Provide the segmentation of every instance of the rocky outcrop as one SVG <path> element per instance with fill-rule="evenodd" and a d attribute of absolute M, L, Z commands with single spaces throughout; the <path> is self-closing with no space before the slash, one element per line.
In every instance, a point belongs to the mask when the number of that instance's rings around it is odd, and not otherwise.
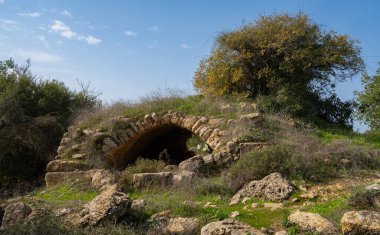
<path fill-rule="evenodd" d="M 342 233 L 346 235 L 363 234 L 380 234 L 380 212 L 363 210 L 364 211 L 351 211 L 344 214 L 341 220 L 341 223 Z"/>
<path fill-rule="evenodd" d="M 337 234 L 337 232 L 334 226 L 331 222 L 319 215 L 320 214 L 306 212 L 296 211 L 291 214 L 288 218 L 289 222 L 298 226 L 300 230 L 307 232 L 312 232 L 320 234 Z"/>
<path fill-rule="evenodd" d="M 194 181 L 196 177 L 196 174 L 193 172 L 184 170 L 182 171 L 177 173 L 173 175 L 173 186 L 190 186 Z"/>
<path fill-rule="evenodd" d="M 130 209 L 132 204 L 132 200 L 124 193 L 117 191 L 115 184 L 103 192 L 90 202 L 84 205 L 82 210 L 80 212 L 70 215 L 67 219 L 71 224 L 83 226 L 90 225 L 96 225 L 105 221 L 113 221 L 126 214 Z"/>
<path fill-rule="evenodd" d="M 246 224 L 233 219 L 226 219 L 222 221 L 213 222 L 206 225 L 201 229 L 201 235 L 243 235 L 247 234 L 254 235 L 262 235 L 266 234 Z"/>
<path fill-rule="evenodd" d="M 286 179 L 282 178 L 281 174 L 277 173 L 273 173 L 260 180 L 256 180 L 252 181 L 246 185 L 233 196 L 230 201 L 230 205 L 234 205 L 240 202 L 243 198 L 248 197 L 256 197 L 261 198 L 272 201 L 282 201 L 288 198 L 294 190 L 294 186 Z"/>
<path fill-rule="evenodd" d="M 32 208 L 29 207 L 29 206 L 22 202 L 18 202 L 9 205 L 5 207 L 4 212 L 4 213 L 1 224 L 1 228 L 4 228 L 10 225 L 21 223 L 27 220 L 32 213 Z"/>

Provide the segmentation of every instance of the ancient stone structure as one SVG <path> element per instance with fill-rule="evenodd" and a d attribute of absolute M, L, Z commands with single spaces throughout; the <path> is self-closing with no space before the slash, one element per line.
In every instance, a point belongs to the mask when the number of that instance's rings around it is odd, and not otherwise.
<path fill-rule="evenodd" d="M 198 136 L 206 143 L 209 154 L 201 159 L 202 164 L 214 164 L 220 166 L 226 166 L 238 158 L 240 145 L 245 152 L 249 148 L 257 148 L 262 145 L 255 143 L 236 143 L 229 140 L 223 127 L 236 124 L 239 120 L 227 120 L 220 118 L 210 118 L 202 116 L 195 116 L 174 112 L 170 112 L 160 116 L 154 113 L 148 114 L 141 120 L 137 121 L 133 121 L 127 117 L 119 117 L 110 119 L 110 127 L 106 130 L 96 129 L 98 130 L 88 129 L 82 130 L 71 127 L 62 139 L 56 159 L 47 165 L 46 184 L 48 187 L 66 180 L 72 180 L 78 178 L 91 181 L 94 174 L 88 161 L 92 156 L 88 146 L 95 146 L 95 151 L 101 155 L 101 160 L 117 169 L 123 169 L 129 164 L 133 163 L 138 157 L 164 160 L 169 165 L 192 166 L 196 166 L 199 162 L 184 163 L 180 163 L 190 158 L 194 157 L 194 153 L 187 149 L 186 141 L 194 135 Z M 248 119 L 254 121 L 260 118 L 260 114 L 253 113 L 250 115 L 245 115 L 241 120 L 246 122 Z"/>

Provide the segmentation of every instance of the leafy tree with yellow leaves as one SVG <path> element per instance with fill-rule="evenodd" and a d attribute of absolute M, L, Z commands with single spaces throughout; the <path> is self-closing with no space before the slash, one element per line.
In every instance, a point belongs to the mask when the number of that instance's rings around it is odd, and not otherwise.
<path fill-rule="evenodd" d="M 224 32 L 219 35 L 210 56 L 202 60 L 194 77 L 193 84 L 200 93 L 207 95 L 218 96 L 236 94 L 244 94 L 252 98 L 262 96 L 271 97 L 270 106 L 275 109 L 285 110 L 296 116 L 311 116 L 320 118 L 330 122 L 350 126 L 351 104 L 340 101 L 334 93 L 334 88 L 337 82 L 341 82 L 356 75 L 364 70 L 364 64 L 360 54 L 361 50 L 357 42 L 346 35 L 340 35 L 333 31 L 326 31 L 319 25 L 311 21 L 305 13 L 299 13 L 294 16 L 287 14 L 276 14 L 268 16 L 262 16 L 253 23 L 244 24 L 241 28 L 228 32 Z M 340 107 L 346 110 L 335 110 Z"/>

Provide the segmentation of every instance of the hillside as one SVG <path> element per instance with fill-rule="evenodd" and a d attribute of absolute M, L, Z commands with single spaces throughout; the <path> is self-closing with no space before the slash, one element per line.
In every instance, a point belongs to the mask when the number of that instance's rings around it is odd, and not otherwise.
<path fill-rule="evenodd" d="M 47 165 L 46 187 L 39 188 L 25 196 L 0 201 L 0 234 L 201 234 L 213 234 L 217 231 L 227 235 L 229 230 L 239 234 L 341 234 L 360 234 L 364 232 L 379 234 L 380 166 L 380 139 L 373 135 L 356 133 L 344 128 L 328 124 L 322 125 L 265 110 L 259 101 L 231 96 L 227 99 L 172 94 L 168 96 L 154 95 L 147 97 L 136 103 L 119 103 L 90 112 L 82 112 L 64 134 L 56 158 Z M 366 222 L 358 220 L 364 213 L 372 218 Z"/>

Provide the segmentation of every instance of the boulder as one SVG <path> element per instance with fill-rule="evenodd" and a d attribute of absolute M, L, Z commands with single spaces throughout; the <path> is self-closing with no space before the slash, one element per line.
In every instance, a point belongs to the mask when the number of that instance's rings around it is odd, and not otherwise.
<path fill-rule="evenodd" d="M 148 188 L 153 186 L 166 187 L 171 186 L 173 183 L 173 174 L 170 172 L 161 172 L 157 173 L 142 173 L 134 174 L 133 177 L 133 183 L 134 187 L 139 188 Z"/>
<path fill-rule="evenodd" d="M 254 228 L 247 224 L 238 221 L 233 219 L 226 219 L 222 221 L 212 222 L 202 227 L 201 231 L 201 235 L 243 235 L 247 234 L 254 235 L 262 235 L 266 234 L 259 230 Z"/>
<path fill-rule="evenodd" d="M 74 225 L 78 225 L 83 226 L 89 225 L 93 226 L 106 221 L 113 221 L 128 213 L 132 205 L 132 201 L 127 194 L 117 191 L 117 186 L 113 185 L 99 195 L 94 199 L 88 203 L 84 205 L 81 211 L 68 217 L 68 221 Z"/>
<path fill-rule="evenodd" d="M 316 213 L 304 212 L 298 211 L 294 211 L 288 218 L 289 222 L 298 226 L 300 230 L 308 232 L 312 232 L 320 234 L 337 234 L 337 232 L 333 224 L 329 221 L 318 214 Z"/>
<path fill-rule="evenodd" d="M 32 212 L 32 210 L 29 206 L 22 202 L 18 202 L 9 205 L 5 207 L 1 225 L 1 228 L 4 228 L 10 225 L 21 223 L 22 223 L 27 220 L 30 215 Z"/>
<path fill-rule="evenodd" d="M 183 170 L 190 171 L 198 173 L 200 172 L 200 169 L 204 163 L 202 156 L 195 156 L 193 157 L 181 162 L 178 167 L 181 171 Z"/>
<path fill-rule="evenodd" d="M 286 199 L 291 195 L 294 190 L 294 186 L 286 179 L 282 178 L 281 174 L 277 173 L 273 173 L 260 180 L 256 180 L 252 181 L 246 185 L 233 196 L 230 200 L 230 205 L 234 205 L 238 203 L 245 197 L 257 197 L 265 199 L 272 201 L 282 201 Z"/>
<path fill-rule="evenodd" d="M 196 174 L 193 172 L 184 170 L 180 172 L 173 175 L 173 185 L 176 186 L 187 186 L 191 185 L 196 177 Z"/>
<path fill-rule="evenodd" d="M 93 174 L 91 181 L 91 184 L 92 186 L 100 191 L 106 190 L 106 189 L 114 184 L 115 184 L 116 181 L 114 176 L 110 171 L 106 170 L 96 170 Z"/>
<path fill-rule="evenodd" d="M 86 168 L 86 165 L 83 163 L 79 161 L 73 160 L 54 160 L 49 162 L 46 168 L 47 172 L 63 172 L 79 170 Z"/>
<path fill-rule="evenodd" d="M 341 225 L 342 233 L 346 235 L 363 234 L 380 234 L 380 212 L 363 210 L 364 211 L 351 211 L 344 214 L 341 220 Z"/>
<path fill-rule="evenodd" d="M 165 228 L 164 229 L 164 234 L 188 235 L 198 234 L 197 233 L 197 231 L 199 227 L 199 220 L 196 218 L 188 218 L 178 217 L 176 218 L 170 218 Z"/>

